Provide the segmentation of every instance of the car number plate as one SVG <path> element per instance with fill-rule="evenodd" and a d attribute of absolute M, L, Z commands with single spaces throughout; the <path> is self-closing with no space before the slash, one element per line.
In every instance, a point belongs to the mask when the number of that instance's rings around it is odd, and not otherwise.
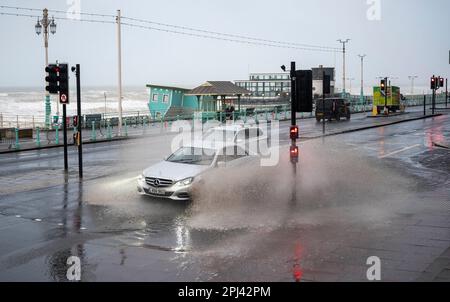
<path fill-rule="evenodd" d="M 150 187 L 149 191 L 151 194 L 160 195 L 165 195 L 165 191 L 163 190 L 151 188 Z"/>

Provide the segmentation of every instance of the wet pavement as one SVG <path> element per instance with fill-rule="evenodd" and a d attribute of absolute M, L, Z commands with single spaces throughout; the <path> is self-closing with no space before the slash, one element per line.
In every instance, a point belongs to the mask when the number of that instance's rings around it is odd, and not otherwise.
<path fill-rule="evenodd" d="M 66 281 L 68 256 L 78 256 L 81 260 L 82 281 L 292 281 L 299 279 L 305 281 L 367 281 L 367 258 L 374 255 L 381 259 L 381 281 L 450 281 L 450 156 L 449 149 L 437 147 L 433 143 L 449 144 L 450 140 L 450 116 L 442 116 L 316 139 L 323 128 L 312 119 L 300 122 L 301 133 L 308 139 L 300 144 L 300 160 L 296 182 L 297 200 L 291 200 L 291 169 L 285 156 L 277 167 L 246 169 L 242 168 L 211 176 L 192 203 L 160 200 L 136 195 L 136 178 L 144 168 L 159 161 L 169 153 L 172 135 L 149 136 L 138 139 L 85 146 L 85 179 L 79 183 L 75 147 L 70 149 L 70 172 L 66 177 L 62 171 L 62 149 L 52 149 L 0 155 L 0 281 Z M 383 122 L 355 115 L 351 122 L 332 123 L 327 125 L 327 132 L 337 132 Z M 287 133 L 288 123 L 281 123 L 281 133 Z M 280 137 L 282 145 L 289 141 L 285 134 Z M 288 153 L 283 146 L 281 155 Z"/>

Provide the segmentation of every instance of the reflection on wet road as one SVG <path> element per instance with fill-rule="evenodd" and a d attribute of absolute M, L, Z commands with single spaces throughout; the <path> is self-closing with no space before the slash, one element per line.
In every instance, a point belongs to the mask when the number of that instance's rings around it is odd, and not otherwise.
<path fill-rule="evenodd" d="M 205 281 L 366 281 L 367 257 L 376 255 L 382 259 L 383 280 L 408 281 L 427 277 L 433 262 L 450 247 L 449 151 L 432 145 L 435 141 L 450 142 L 450 121 L 448 115 L 434 118 L 302 142 L 297 184 L 297 200 L 291 201 L 290 172 L 286 157 L 275 168 L 238 168 L 232 172 L 217 171 L 211 175 L 193 202 L 178 202 L 142 197 L 136 194 L 136 178 L 143 168 L 162 159 L 170 148 L 170 139 L 162 136 L 106 145 L 89 146 L 86 151 L 86 180 L 79 183 L 74 169 L 66 181 L 60 171 L 60 150 L 51 150 L 0 158 L 3 169 L 0 176 L 3 186 L 0 197 L 0 280 L 43 280 L 66 281 L 67 257 L 74 255 L 82 260 L 82 281 L 180 281 L 184 280 Z"/>

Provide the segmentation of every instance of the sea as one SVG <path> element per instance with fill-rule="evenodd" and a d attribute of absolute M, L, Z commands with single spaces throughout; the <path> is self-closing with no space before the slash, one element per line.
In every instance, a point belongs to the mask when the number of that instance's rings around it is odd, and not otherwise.
<path fill-rule="evenodd" d="M 45 90 L 41 87 L 0 87 L 0 114 L 4 116 L 45 116 Z M 81 90 L 82 114 L 101 113 L 113 114 L 118 112 L 118 92 L 116 87 L 88 87 Z M 149 114 L 147 105 L 149 97 L 148 94 L 148 89 L 145 87 L 124 87 L 122 95 L 122 104 L 123 112 L 139 112 L 142 114 Z M 77 110 L 76 93 L 76 89 L 71 89 L 69 100 L 70 103 L 66 107 L 68 115 L 75 115 Z M 57 112 L 57 107 L 58 95 L 50 95 L 51 101 L 52 115 Z M 60 114 L 62 115 L 62 108 L 59 107 Z"/>

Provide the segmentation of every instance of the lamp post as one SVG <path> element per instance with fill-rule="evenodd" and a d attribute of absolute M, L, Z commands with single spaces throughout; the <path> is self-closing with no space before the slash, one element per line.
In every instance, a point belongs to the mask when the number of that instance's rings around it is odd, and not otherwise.
<path fill-rule="evenodd" d="M 37 35 L 41 34 L 43 29 L 44 44 L 45 52 L 45 66 L 48 66 L 48 47 L 49 29 L 51 34 L 56 34 L 56 24 L 53 17 L 50 21 L 48 15 L 48 10 L 45 8 L 43 11 L 43 16 L 40 22 L 39 18 L 35 26 L 35 30 Z M 46 91 L 45 98 L 45 122 L 47 127 L 50 127 L 51 123 L 50 118 L 51 113 L 50 96 L 48 91 Z M 59 118 L 59 104 L 56 100 L 57 115 Z"/>
<path fill-rule="evenodd" d="M 343 80 L 343 97 L 345 97 L 346 89 L 346 68 L 346 56 L 345 58 L 346 50 L 346 44 L 351 40 L 349 39 L 344 39 L 346 40 L 339 39 L 337 41 L 343 44 Z"/>
<path fill-rule="evenodd" d="M 414 95 L 414 82 L 417 77 L 418 79 L 418 76 L 408 76 L 408 77 L 411 81 L 411 95 Z"/>
<path fill-rule="evenodd" d="M 360 99 L 362 105 L 364 102 L 364 58 L 367 56 L 364 54 L 362 55 L 358 55 L 358 56 L 361 60 L 361 84 Z"/>
<path fill-rule="evenodd" d="M 349 87 L 349 92 L 351 95 L 352 87 L 352 81 L 356 79 L 354 78 L 346 78 L 347 82 L 348 80 L 350 84 Z"/>

